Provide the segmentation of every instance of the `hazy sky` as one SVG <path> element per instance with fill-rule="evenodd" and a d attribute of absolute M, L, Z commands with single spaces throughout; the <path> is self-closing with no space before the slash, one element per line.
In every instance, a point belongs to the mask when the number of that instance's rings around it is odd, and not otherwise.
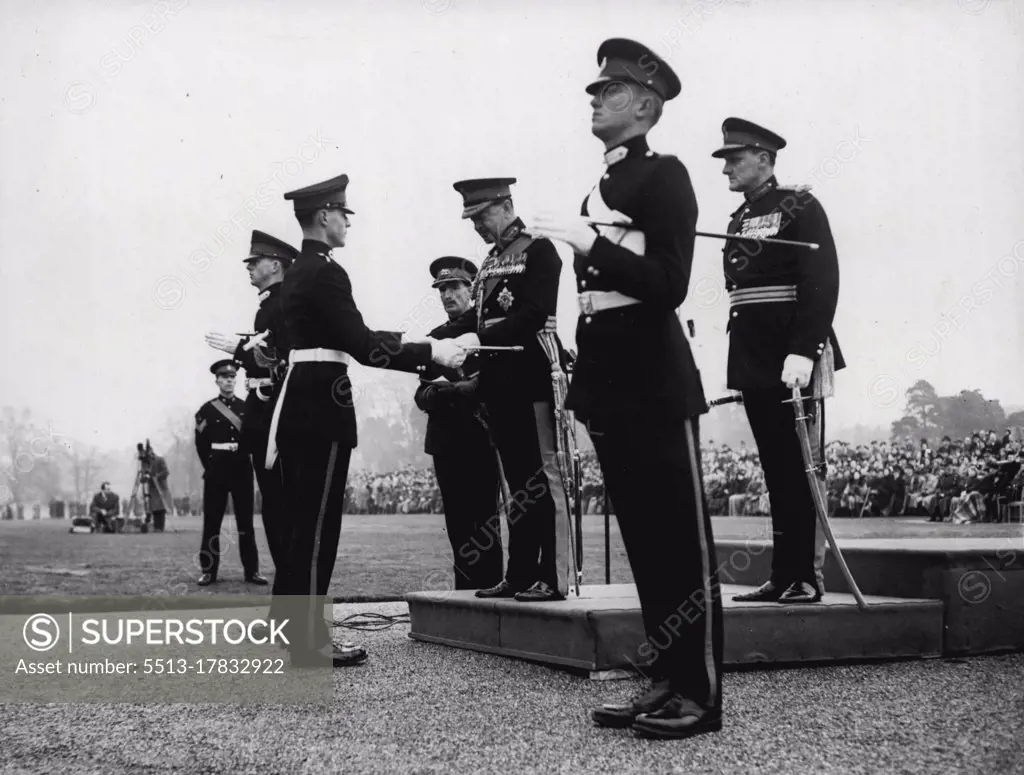
<path fill-rule="evenodd" d="M 654 149 L 681 157 L 696 186 L 702 230 L 722 232 L 738 203 L 710 152 L 721 142 L 720 122 L 733 114 L 762 123 L 789 140 L 776 169 L 783 183 L 812 183 L 831 220 L 840 258 L 841 292 L 835 328 L 849 363 L 830 409 L 836 424 L 888 422 L 901 414 L 904 390 L 917 378 L 929 379 L 942 394 L 974 387 L 1008 405 L 1023 404 L 1024 168 L 1021 153 L 1024 4 L 981 0 L 742 2 L 509 2 L 453 0 L 354 2 L 188 0 L 26 3 L 0 0 L 0 320 L 8 345 L 0 386 L 0 404 L 27 405 L 60 432 L 108 447 L 157 436 L 169 407 L 195 409 L 216 391 L 208 367 L 219 355 L 202 342 L 205 330 L 248 331 L 257 303 L 242 263 L 254 227 L 298 244 L 302 236 L 282 193 L 346 172 L 354 211 L 348 246 L 334 255 L 352 276 L 355 296 L 370 326 L 425 331 L 443 318 L 426 270 L 433 257 L 454 253 L 480 259 L 487 250 L 461 215 L 452 181 L 475 176 L 516 176 L 515 202 L 523 213 L 554 209 L 574 212 L 602 172 L 602 146 L 589 134 L 588 80 L 596 74 L 596 48 L 605 37 L 636 37 L 667 58 L 684 86 L 649 139 Z M 700 361 L 709 398 L 723 391 L 727 303 L 720 299 L 721 242 L 699 239 L 686 315 L 697 320 Z M 559 333 L 572 347 L 576 314 L 570 257 L 564 252 Z"/>

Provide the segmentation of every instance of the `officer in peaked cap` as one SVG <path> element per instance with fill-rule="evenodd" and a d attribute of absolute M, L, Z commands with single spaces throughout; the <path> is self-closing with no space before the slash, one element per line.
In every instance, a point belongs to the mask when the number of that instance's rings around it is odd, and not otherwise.
<path fill-rule="evenodd" d="M 343 174 L 334 178 L 300 189 L 286 193 L 284 199 L 293 203 L 296 214 L 313 213 L 319 210 L 336 210 L 349 215 L 355 212 L 347 207 L 346 191 L 349 181 L 347 174 Z"/>
<path fill-rule="evenodd" d="M 223 334 L 208 334 L 206 340 L 210 346 L 233 354 L 235 360 L 245 369 L 247 394 L 241 439 L 246 454 L 251 459 L 262 498 L 261 513 L 271 557 L 275 567 L 275 586 L 283 577 L 282 568 L 285 558 L 282 527 L 284 516 L 283 492 L 280 470 L 267 471 L 264 465 L 275 387 L 279 383 L 288 352 L 286 332 L 280 304 L 280 288 L 285 272 L 298 255 L 298 250 L 286 242 L 262 231 L 254 230 L 251 235 L 250 250 L 242 260 L 248 272 L 250 284 L 258 290 L 259 305 L 252 329 L 260 340 L 250 345 L 252 337 Z"/>
<path fill-rule="evenodd" d="M 237 369 L 234 359 L 222 359 L 212 364 L 210 370 L 215 376 L 220 395 L 201 405 L 195 416 L 195 444 L 204 472 L 203 503 L 203 532 L 199 557 L 202 573 L 197 583 L 201 587 L 217 582 L 222 551 L 220 535 L 229 493 L 232 499 L 239 538 L 239 550 L 246 582 L 265 586 L 267 581 L 259 572 L 259 561 L 253 526 L 253 472 L 241 437 L 246 405 L 234 394 Z"/>
<path fill-rule="evenodd" d="M 845 366 L 832 325 L 838 299 L 839 271 L 836 248 L 824 208 L 805 186 L 780 186 L 774 172 L 777 155 L 787 144 L 780 135 L 748 120 L 730 116 L 722 124 L 723 143 L 711 156 L 722 159 L 730 190 L 743 194 L 744 202 L 731 216 L 728 234 L 816 243 L 819 249 L 751 241 L 727 240 L 723 248 L 723 267 L 726 289 L 730 294 L 728 373 L 728 388 L 742 392 L 744 408 L 758 448 L 770 500 L 773 531 L 772 571 L 768 581 L 753 591 L 733 598 L 744 602 L 815 603 L 822 598 L 825 538 L 820 528 L 790 403 L 792 387 L 800 387 L 806 396 L 815 396 L 807 405 L 814 428 L 811 439 L 812 453 L 823 477 L 824 397 L 830 394 L 833 372 Z"/>
<path fill-rule="evenodd" d="M 470 260 L 454 256 L 444 256 L 433 261 L 428 268 L 433 280 L 432 287 L 437 288 L 443 287 L 447 283 L 463 283 L 471 285 L 478 272 L 476 265 Z"/>
<path fill-rule="evenodd" d="M 347 199 L 347 174 L 285 194 L 284 199 L 292 202 L 303 236 L 301 251 L 282 281 L 280 295 L 282 313 L 288 337 L 289 367 L 274 407 L 264 466 L 270 471 L 280 457 L 288 509 L 286 579 L 275 587 L 275 596 L 286 609 L 292 664 L 346 666 L 361 663 L 367 656 L 365 649 L 334 646 L 324 620 L 327 593 L 336 560 L 349 464 L 357 439 L 354 401 L 348 368 L 353 359 L 362 365 L 422 374 L 432 360 L 455 367 L 461 366 L 467 353 L 450 341 L 404 342 L 401 332 L 368 330 L 355 302 L 350 278 L 344 268 L 331 257 L 331 250 L 345 246 L 351 211 Z"/>
<path fill-rule="evenodd" d="M 562 262 L 552 241 L 527 234 L 524 223 L 516 214 L 509 187 L 516 178 L 482 178 L 455 182 L 452 187 L 463 196 L 462 218 L 471 220 L 475 230 L 486 243 L 493 245 L 481 267 L 474 288 L 475 314 L 451 324 L 462 328 L 456 341 L 470 346 L 521 347 L 521 351 L 487 352 L 480 365 L 479 395 L 486 408 L 490 430 L 499 452 L 510 493 L 541 491 L 539 495 L 510 506 L 508 566 L 499 584 L 475 592 L 479 598 L 514 598 L 521 602 L 564 601 L 571 573 L 569 502 L 558 465 L 555 443 L 557 437 L 552 369 L 561 368 L 564 355 L 556 331 L 557 299 Z"/>
<path fill-rule="evenodd" d="M 646 136 L 659 121 L 665 104 L 680 94 L 679 79 L 665 62 L 637 41 L 612 38 L 598 48 L 599 76 L 584 89 L 591 95 L 591 133 L 604 144 L 603 174 L 582 204 L 583 216 L 543 215 L 528 227 L 531 233 L 562 241 L 572 246 L 580 311 L 576 336 L 578 352 L 566 405 L 588 428 L 630 560 L 653 658 L 646 670 L 654 685 L 625 703 L 602 705 L 591 713 L 600 726 L 632 728 L 636 735 L 657 738 L 681 738 L 721 729 L 723 621 L 713 535 L 700 462 L 699 416 L 707 411 L 700 373 L 676 311 L 686 298 L 692 270 L 698 207 L 688 170 L 679 158 L 651 150 Z M 664 623 L 686 610 L 687 624 L 668 639 L 661 636 Z"/>
<path fill-rule="evenodd" d="M 723 146 L 712 153 L 713 158 L 723 158 L 732 152 L 739 150 L 752 149 L 762 150 L 774 155 L 786 147 L 787 143 L 781 136 L 750 121 L 739 118 L 728 118 L 722 123 Z"/>
<path fill-rule="evenodd" d="M 443 503 L 447 533 L 453 554 L 453 586 L 457 589 L 486 589 L 498 584 L 502 578 L 503 560 L 500 517 L 498 513 L 499 471 L 496 456 L 489 437 L 484 410 L 477 396 L 479 357 L 472 353 L 458 371 L 435 366 L 429 369 L 415 393 L 414 399 L 418 407 L 428 415 L 424 451 L 431 456 Z M 437 339 L 452 336 L 461 318 L 469 318 L 470 324 L 476 323 L 470 288 L 478 272 L 474 262 L 459 257 L 445 256 L 434 260 L 428 268 L 449 320 L 432 330 L 428 336 Z"/>
<path fill-rule="evenodd" d="M 599 48 L 596 57 L 601 70 L 596 79 L 587 86 L 586 91 L 591 94 L 596 94 L 612 83 L 633 82 L 651 91 L 665 101 L 671 100 L 678 96 L 681 90 L 681 84 L 676 74 L 667 63 L 642 44 L 632 40 L 620 38 L 606 40 Z"/>

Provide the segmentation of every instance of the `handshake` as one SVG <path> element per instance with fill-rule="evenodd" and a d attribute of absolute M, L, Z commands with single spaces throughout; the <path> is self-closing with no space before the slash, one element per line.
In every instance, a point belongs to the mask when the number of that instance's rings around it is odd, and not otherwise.
<path fill-rule="evenodd" d="M 402 333 L 401 344 L 424 343 L 431 345 L 431 359 L 442 366 L 456 369 L 462 366 L 471 350 L 479 347 L 480 343 L 477 335 L 473 333 L 467 333 L 453 339 L 434 339 L 429 337 L 415 338 Z"/>

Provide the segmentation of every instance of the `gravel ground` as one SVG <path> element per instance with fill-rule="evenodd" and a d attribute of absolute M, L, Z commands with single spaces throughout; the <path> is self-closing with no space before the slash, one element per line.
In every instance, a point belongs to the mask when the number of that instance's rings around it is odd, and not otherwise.
<path fill-rule="evenodd" d="M 588 710 L 603 700 L 628 696 L 641 685 L 635 680 L 601 682 L 530 663 L 410 641 L 406 624 L 381 632 L 338 631 L 338 637 L 367 645 L 371 658 L 363 666 L 334 671 L 335 697 L 330 707 L 190 705 L 0 705 L 0 773 L 420 773 L 433 772 L 642 773 L 659 772 L 760 773 L 1019 773 L 1024 755 L 1024 654 L 957 660 L 931 660 L 877 665 L 731 672 L 725 676 L 725 729 L 719 734 L 678 742 L 639 741 L 630 732 L 594 728 Z M 392 614 L 407 611 L 404 604 L 337 605 L 337 618 L 365 610 Z"/>

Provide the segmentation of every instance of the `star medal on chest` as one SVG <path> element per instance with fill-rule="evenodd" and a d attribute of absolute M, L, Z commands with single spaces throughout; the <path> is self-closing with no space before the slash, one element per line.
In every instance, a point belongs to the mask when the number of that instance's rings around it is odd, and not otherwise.
<path fill-rule="evenodd" d="M 497 298 L 498 304 L 507 312 L 515 299 L 507 286 L 502 289 Z"/>

